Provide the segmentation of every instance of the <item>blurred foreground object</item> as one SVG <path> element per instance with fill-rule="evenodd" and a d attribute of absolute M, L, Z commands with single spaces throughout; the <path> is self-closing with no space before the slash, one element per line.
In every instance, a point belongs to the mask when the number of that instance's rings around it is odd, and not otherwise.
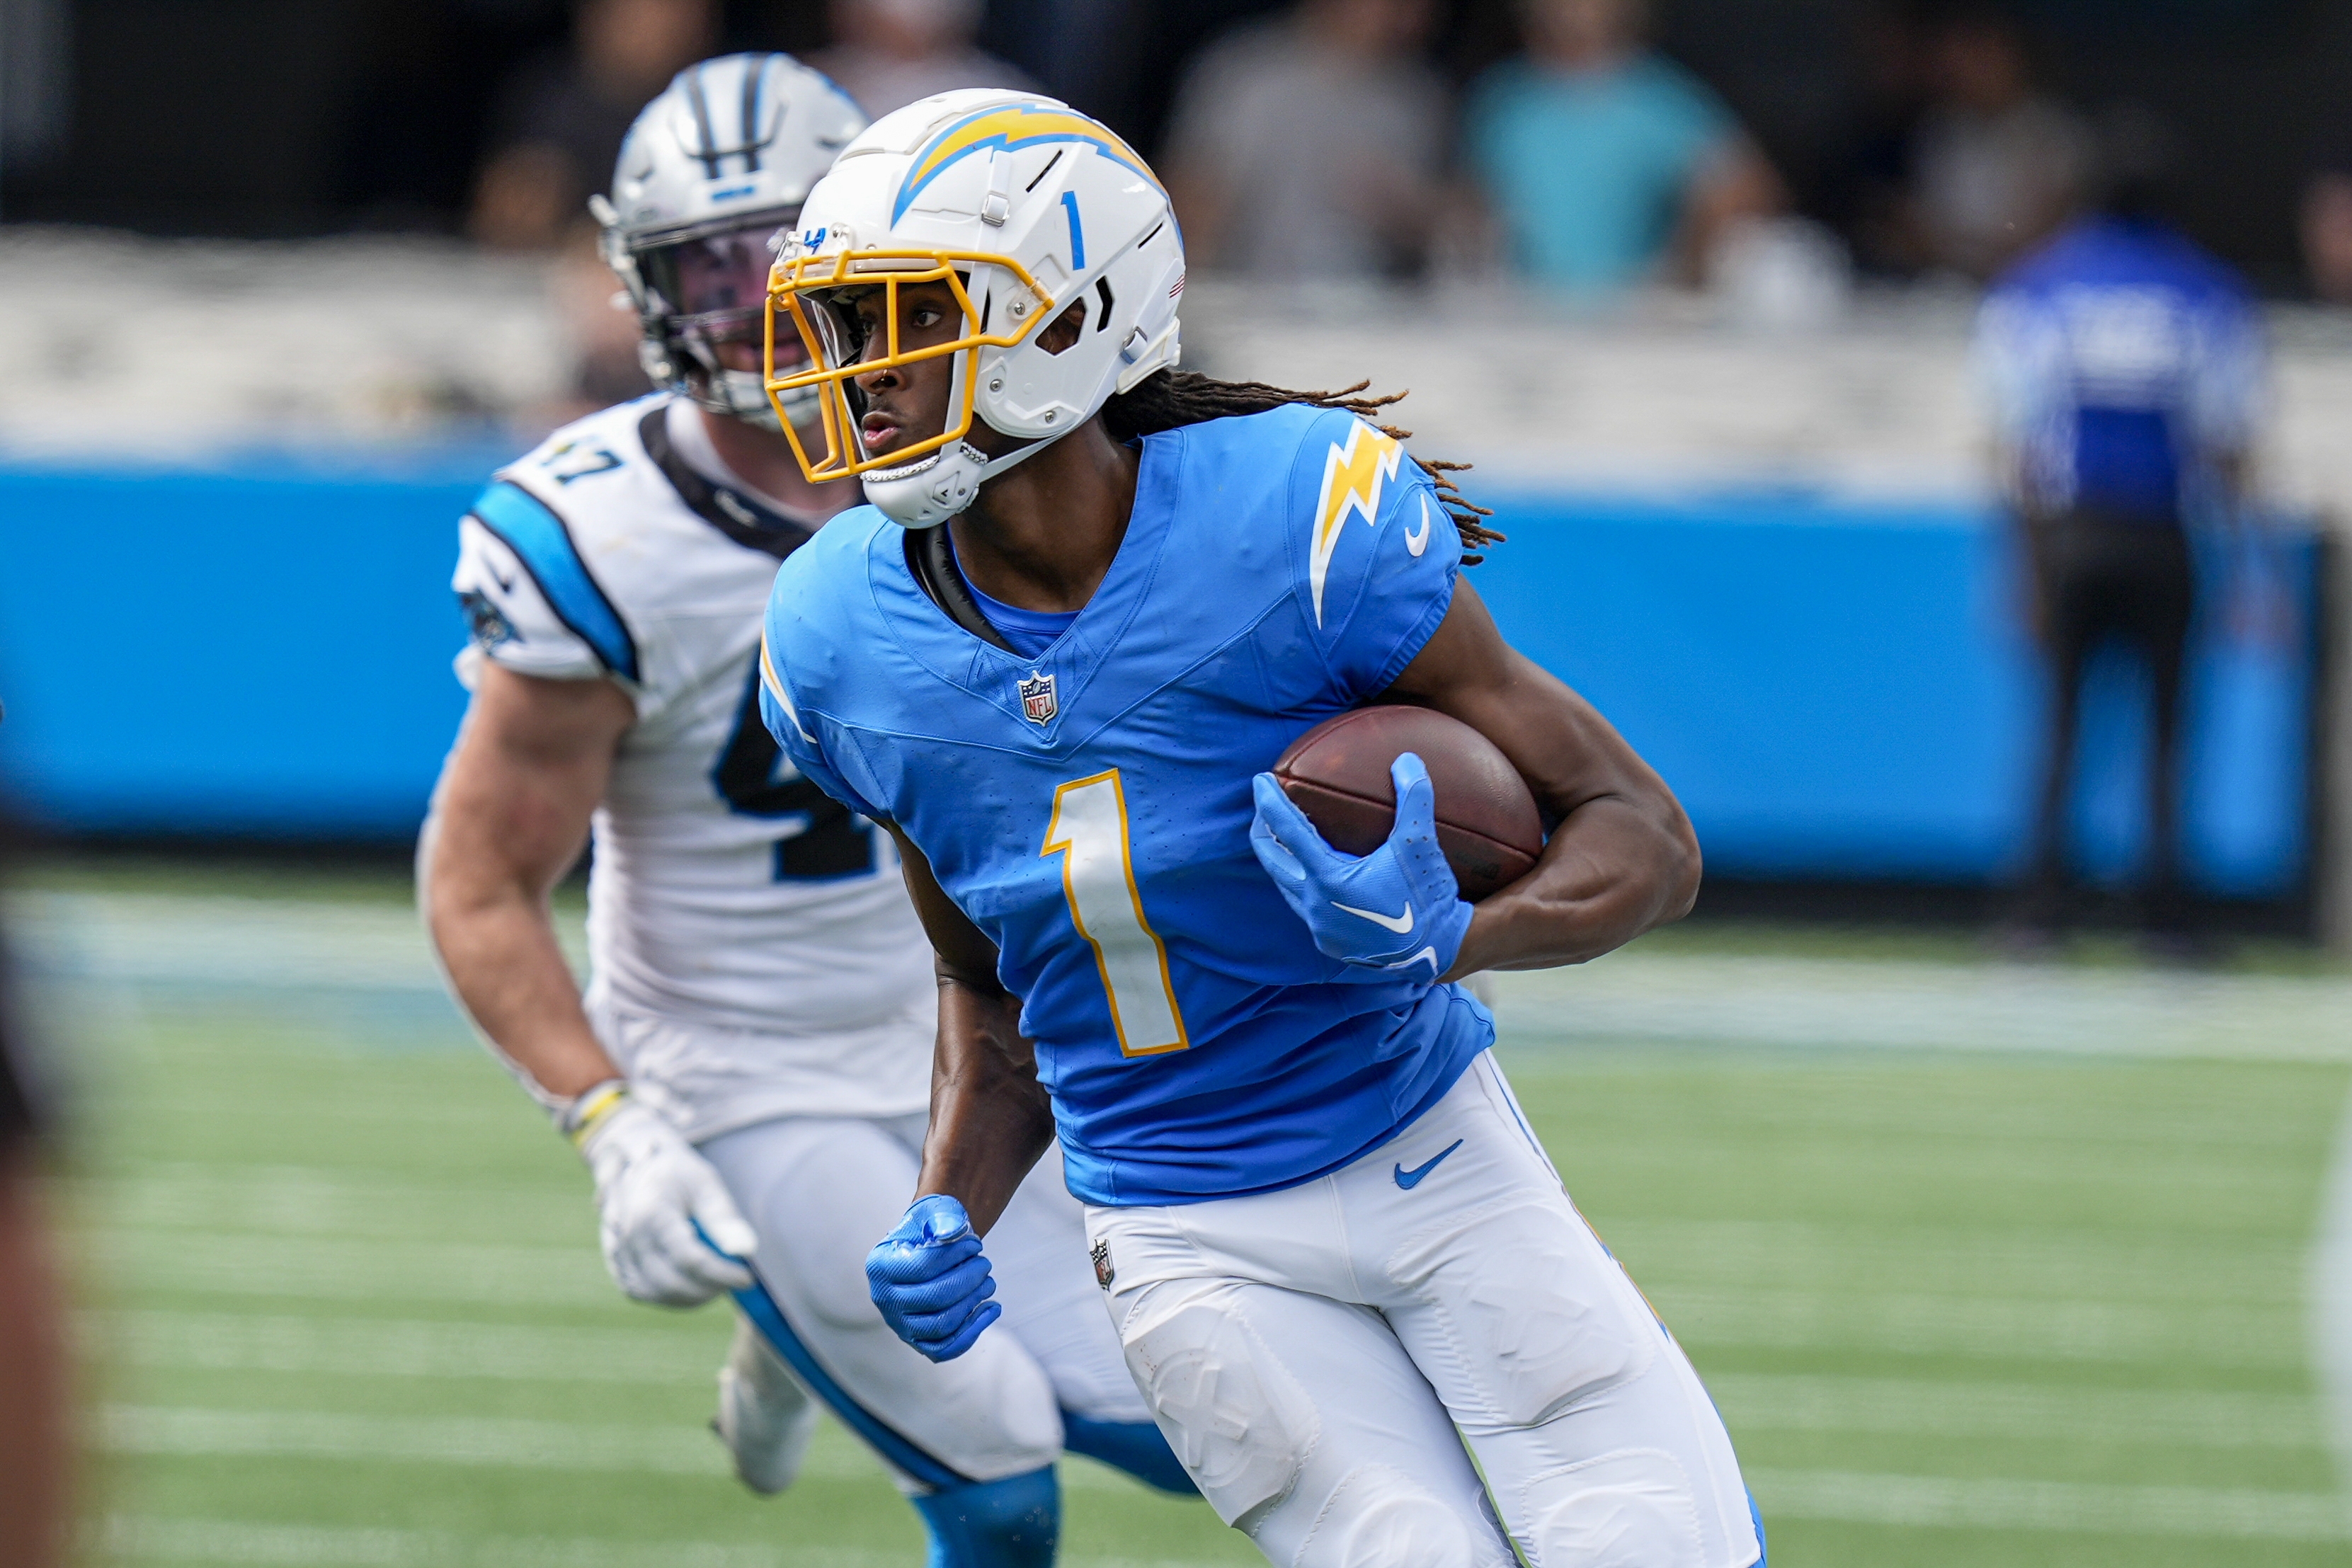
<path fill-rule="evenodd" d="M 524 65 L 501 91 L 490 152 L 477 179 L 468 231 L 481 243 L 498 249 L 546 249 L 558 244 L 578 221 L 588 195 L 600 187 L 638 110 L 680 69 L 708 51 L 717 34 L 712 0 L 576 0 L 572 48 Z"/>
<path fill-rule="evenodd" d="M 1979 361 L 1996 423 L 2000 476 L 2023 533 L 2033 580 L 2033 621 L 2053 685 L 2030 882 L 2018 918 L 2031 931 L 2051 930 L 2065 922 L 2068 887 L 2063 817 L 2079 731 L 2084 675 L 2093 655 L 2108 641 L 2128 644 L 2147 666 L 2153 706 L 2143 915 L 2156 933 L 2184 936 L 2187 908 L 2179 869 L 2183 672 L 2195 598 L 2189 526 L 2236 521 L 2265 399 L 2265 354 L 2252 296 L 2235 274 L 2158 219 L 2148 206 L 2145 171 L 2118 171 L 2100 206 L 2002 277 L 1985 303 L 1979 329 Z"/>
<path fill-rule="evenodd" d="M 1420 272 L 1434 223 L 1447 110 L 1443 84 L 1417 53 L 1429 24 L 1428 0 L 1305 0 L 1292 13 L 1235 30 L 1212 47 L 1190 73 L 1180 93 L 1164 162 L 1192 264 L 1264 277 L 1409 276 Z"/>
<path fill-rule="evenodd" d="M 64 1563 L 70 1487 L 68 1348 L 48 1217 L 48 1197 L 37 1136 L 38 1119 L 23 1066 L 25 1046 L 5 948 L 0 946 L 0 1562 L 11 1568 L 49 1568 Z"/>
<path fill-rule="evenodd" d="M 932 94 L 961 89 L 995 88 L 1034 91 L 1035 85 L 1014 66 L 980 49 L 974 42 L 983 15 L 980 0 L 835 0 L 830 9 L 835 45 L 808 57 L 808 63 L 831 77 L 874 120 Z"/>
<path fill-rule="evenodd" d="M 1778 211 L 1786 202 L 1779 179 L 1714 91 L 1643 44 L 1643 0 L 1521 0 L 1529 47 L 1525 57 L 1498 66 L 1475 84 L 1465 120 L 1468 158 L 1494 205 L 1517 267 L 1535 280 L 1583 292 L 1609 291 L 1633 285 L 1661 267 L 1688 282 L 1728 227 Z"/>

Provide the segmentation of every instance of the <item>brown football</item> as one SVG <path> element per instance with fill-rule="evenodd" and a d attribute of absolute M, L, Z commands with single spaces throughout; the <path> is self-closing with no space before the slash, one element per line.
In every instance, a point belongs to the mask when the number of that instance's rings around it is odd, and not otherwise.
<path fill-rule="evenodd" d="M 1323 723 L 1297 739 L 1271 769 L 1286 794 L 1334 847 L 1349 854 L 1367 855 L 1385 841 L 1394 823 L 1395 796 L 1389 768 L 1400 754 L 1412 750 L 1423 759 L 1433 781 L 1438 840 L 1465 899 L 1475 902 L 1516 881 L 1533 868 L 1545 843 L 1540 815 L 1532 793 L 1499 748 L 1471 727 L 1435 711 L 1406 706 L 1379 706 L 1352 710 Z"/>

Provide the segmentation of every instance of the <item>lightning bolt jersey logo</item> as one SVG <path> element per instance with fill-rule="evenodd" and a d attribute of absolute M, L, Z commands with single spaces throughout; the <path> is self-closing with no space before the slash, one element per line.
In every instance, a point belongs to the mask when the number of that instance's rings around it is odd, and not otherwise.
<path fill-rule="evenodd" d="M 1349 514 L 1360 514 L 1368 527 L 1376 528 L 1383 484 L 1396 477 L 1403 452 L 1400 442 L 1360 422 L 1353 424 L 1344 445 L 1335 443 L 1328 451 L 1311 544 L 1310 589 L 1318 626 L 1322 625 L 1322 602 L 1329 562 Z"/>

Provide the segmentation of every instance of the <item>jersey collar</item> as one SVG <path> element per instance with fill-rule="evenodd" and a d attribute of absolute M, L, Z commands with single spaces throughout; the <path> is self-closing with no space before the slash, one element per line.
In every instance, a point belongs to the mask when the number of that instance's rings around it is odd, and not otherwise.
<path fill-rule="evenodd" d="M 780 513 L 740 489 L 714 483 L 689 465 L 677 449 L 667 432 L 668 401 L 658 402 L 638 421 L 637 434 L 646 454 L 689 509 L 737 544 L 783 559 L 814 536 L 814 529 L 806 523 Z"/>
<path fill-rule="evenodd" d="M 869 551 L 869 572 L 894 640 L 930 674 L 1004 712 L 1019 732 L 1052 747 L 1107 656 L 1118 647 L 1151 591 L 1171 529 L 1181 462 L 1180 440 L 1172 434 L 1145 438 L 1129 527 L 1099 586 L 1066 632 L 1033 660 L 1013 653 L 974 606 L 959 603 L 961 580 L 939 543 L 926 539 Z M 1055 717 L 1041 725 L 1025 718 L 1017 691 L 1020 677 L 1054 674 L 1059 688 Z"/>

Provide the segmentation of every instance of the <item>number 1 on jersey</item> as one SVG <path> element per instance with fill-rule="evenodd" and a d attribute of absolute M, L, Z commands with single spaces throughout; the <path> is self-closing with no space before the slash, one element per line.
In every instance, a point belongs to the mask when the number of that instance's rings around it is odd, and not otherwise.
<path fill-rule="evenodd" d="M 1095 952 L 1122 1054 L 1130 1057 L 1185 1049 L 1189 1043 L 1173 991 L 1165 948 L 1145 916 L 1134 872 L 1127 810 L 1118 769 L 1059 785 L 1042 855 L 1063 854 L 1062 879 L 1075 925 Z"/>

